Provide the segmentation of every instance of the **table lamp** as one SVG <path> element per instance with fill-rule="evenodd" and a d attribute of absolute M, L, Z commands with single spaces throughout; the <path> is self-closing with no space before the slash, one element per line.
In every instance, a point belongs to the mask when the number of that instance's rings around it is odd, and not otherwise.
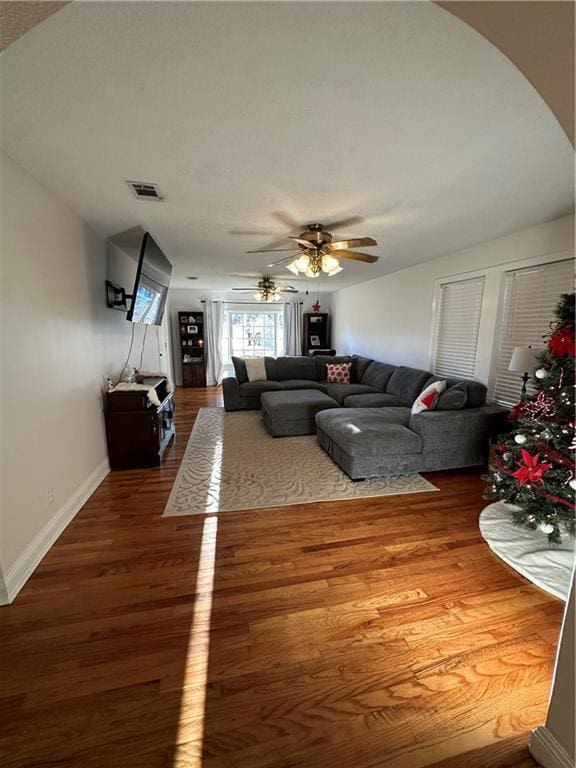
<path fill-rule="evenodd" d="M 523 383 L 522 390 L 522 397 L 526 396 L 527 388 L 527 383 L 531 373 L 533 372 L 537 365 L 537 355 L 543 350 L 536 350 L 529 346 L 515 346 L 508 369 L 513 372 L 522 373 L 522 379 Z"/>

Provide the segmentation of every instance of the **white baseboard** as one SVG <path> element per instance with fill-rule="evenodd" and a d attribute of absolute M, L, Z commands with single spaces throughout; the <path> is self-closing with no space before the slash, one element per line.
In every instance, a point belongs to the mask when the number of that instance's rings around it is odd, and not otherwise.
<path fill-rule="evenodd" d="M 11 603 L 17 595 L 45 555 L 87 500 L 110 471 L 108 460 L 106 459 L 95 469 L 87 479 L 58 511 L 37 535 L 21 554 L 12 566 L 5 574 L 6 595 L 0 594 L 0 602 Z"/>
<path fill-rule="evenodd" d="M 574 763 L 564 748 L 550 731 L 543 725 L 535 729 L 532 733 L 529 746 L 530 755 L 544 768 L 574 768 Z"/>

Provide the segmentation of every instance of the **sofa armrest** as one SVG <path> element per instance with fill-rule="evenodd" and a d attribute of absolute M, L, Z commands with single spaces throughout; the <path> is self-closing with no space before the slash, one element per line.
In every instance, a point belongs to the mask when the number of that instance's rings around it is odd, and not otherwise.
<path fill-rule="evenodd" d="M 423 443 L 423 451 L 426 457 L 425 468 L 430 470 L 479 465 L 487 462 L 489 439 L 506 429 L 508 411 L 504 408 L 491 405 L 452 411 L 430 411 L 412 415 L 408 427 L 421 436 Z"/>
<path fill-rule="evenodd" d="M 222 383 L 224 404 L 226 411 L 242 410 L 242 401 L 239 388 L 239 380 L 235 377 L 228 377 L 223 379 Z"/>

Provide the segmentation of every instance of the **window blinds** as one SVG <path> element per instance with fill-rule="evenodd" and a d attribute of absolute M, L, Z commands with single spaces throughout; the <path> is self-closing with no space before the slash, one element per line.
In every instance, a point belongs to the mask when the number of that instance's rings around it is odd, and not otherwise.
<path fill-rule="evenodd" d="M 550 324 L 554 319 L 554 311 L 561 294 L 573 290 L 573 269 L 571 259 L 508 272 L 506 276 L 504 302 L 497 357 L 494 399 L 496 403 L 509 406 L 517 402 L 520 398 L 522 385 L 521 374 L 509 371 L 508 367 L 515 346 L 530 346 L 543 349 L 545 345 L 544 336 L 550 331 Z"/>
<path fill-rule="evenodd" d="M 473 378 L 475 373 L 478 335 L 480 323 L 484 276 L 461 281 L 442 284 L 440 288 L 439 308 L 437 313 L 436 344 L 434 362 L 434 373 L 439 376 Z"/>

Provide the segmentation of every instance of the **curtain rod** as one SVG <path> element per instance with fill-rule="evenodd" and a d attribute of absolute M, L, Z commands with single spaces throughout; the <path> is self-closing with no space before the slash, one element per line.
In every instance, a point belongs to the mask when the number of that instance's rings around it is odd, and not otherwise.
<path fill-rule="evenodd" d="M 258 306 L 264 306 L 268 305 L 273 306 L 280 306 L 286 304 L 290 302 L 277 302 L 273 303 L 267 302 L 248 301 L 220 300 L 215 301 L 223 301 L 223 303 L 234 304 L 242 304 Z M 206 300 L 201 300 L 200 304 L 201 303 L 206 303 Z M 305 302 L 297 302 L 302 306 Z"/>

